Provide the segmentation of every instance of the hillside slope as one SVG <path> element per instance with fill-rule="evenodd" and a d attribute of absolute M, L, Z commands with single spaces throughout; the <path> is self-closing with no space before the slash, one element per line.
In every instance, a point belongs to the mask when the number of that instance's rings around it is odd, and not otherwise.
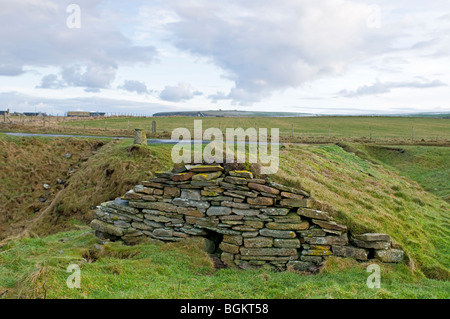
<path fill-rule="evenodd" d="M 286 145 L 280 153 L 280 172 L 273 178 L 288 185 L 301 187 L 311 192 L 312 196 L 321 202 L 328 204 L 323 208 L 335 212 L 336 219 L 348 225 L 353 233 L 372 232 L 388 233 L 406 252 L 410 257 L 409 265 L 413 269 L 420 269 L 428 276 L 434 278 L 449 278 L 450 256 L 450 205 L 442 199 L 424 190 L 419 184 L 384 167 L 370 162 L 348 152 L 336 145 L 312 146 Z"/>

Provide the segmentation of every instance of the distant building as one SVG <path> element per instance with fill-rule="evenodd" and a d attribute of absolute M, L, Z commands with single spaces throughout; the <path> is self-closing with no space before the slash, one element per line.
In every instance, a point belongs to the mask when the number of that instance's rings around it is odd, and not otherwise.
<path fill-rule="evenodd" d="M 31 117 L 35 116 L 36 117 L 45 117 L 49 116 L 45 113 L 41 112 L 24 112 L 23 115 Z"/>
<path fill-rule="evenodd" d="M 70 111 L 68 112 L 67 113 L 67 117 L 101 117 L 105 116 L 106 113 L 104 112 L 90 112 L 74 111 Z"/>

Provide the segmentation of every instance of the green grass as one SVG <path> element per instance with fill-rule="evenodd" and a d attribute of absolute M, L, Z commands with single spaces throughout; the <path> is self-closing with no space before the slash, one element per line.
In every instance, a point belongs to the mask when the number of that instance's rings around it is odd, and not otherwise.
<path fill-rule="evenodd" d="M 311 136 L 328 137 L 330 133 L 332 137 L 342 137 L 369 138 L 371 129 L 372 139 L 387 138 L 396 138 L 411 139 L 413 133 L 415 139 L 439 140 L 450 139 L 450 121 L 446 119 L 420 118 L 390 117 L 333 117 L 294 117 L 290 118 L 282 117 L 278 118 L 256 117 L 213 117 L 209 118 L 175 117 L 135 118 L 106 118 L 108 129 L 118 129 L 122 130 L 140 128 L 151 131 L 152 121 L 157 121 L 157 132 L 164 132 L 169 133 L 176 128 L 183 127 L 193 130 L 194 126 L 194 120 L 202 120 L 203 128 L 216 127 L 223 130 L 227 127 L 232 128 L 243 127 L 276 128 L 280 128 L 280 135 L 291 136 L 291 125 L 294 125 L 294 136 Z M 66 122 L 64 126 L 82 128 L 84 124 L 87 129 L 105 129 L 105 119 L 94 119 L 92 120 L 85 120 Z"/>
<path fill-rule="evenodd" d="M 418 183 L 426 190 L 450 202 L 450 147 L 414 146 L 391 146 L 387 147 L 372 145 L 356 145 L 354 144 L 347 147 L 359 155 L 376 163 L 380 163 L 404 176 L 408 177 Z"/>
<path fill-rule="evenodd" d="M 441 198 L 424 190 L 410 175 L 381 161 L 370 160 L 368 151 L 359 145 L 353 145 L 355 154 L 335 145 L 284 145 L 280 152 L 280 172 L 271 178 L 284 184 L 305 189 L 318 201 L 318 208 L 330 211 L 338 221 L 348 225 L 352 234 L 369 231 L 388 233 L 405 251 L 408 257 L 406 263 L 397 265 L 382 265 L 382 289 L 370 290 L 365 285 L 367 265 L 344 259 L 331 258 L 321 274 L 314 276 L 302 276 L 292 273 L 274 273 L 266 270 L 242 271 L 227 269 L 214 272 L 210 259 L 191 243 L 159 245 L 151 243 L 130 247 L 116 243 L 108 245 L 105 253 L 96 254 L 94 244 L 96 240 L 88 229 L 44 237 L 58 230 L 61 222 L 65 229 L 73 229 L 81 221 L 88 222 L 92 206 L 121 195 L 141 180 L 151 176 L 154 170 L 169 169 L 172 165 L 170 157 L 171 145 L 158 145 L 131 147 L 131 141 L 111 141 L 83 161 L 64 190 L 56 209 L 34 226 L 42 238 L 31 238 L 12 241 L 0 249 L 0 289 L 10 290 L 6 296 L 42 297 L 46 288 L 48 298 L 304 298 L 449 298 L 450 241 L 449 204 Z M 418 172 L 421 166 L 427 173 L 438 172 L 433 178 L 448 187 L 448 179 L 443 178 L 449 153 L 447 148 L 407 148 L 405 154 L 413 154 L 412 158 L 402 158 Z M 81 263 L 83 280 L 82 290 L 68 289 L 65 285 L 67 264 L 72 262 Z M 99 258 L 94 262 L 81 262 L 83 255 L 88 259 L 92 254 Z M 68 139 L 56 139 L 62 145 Z M 398 168 L 403 159 L 398 157 Z"/>
<path fill-rule="evenodd" d="M 334 145 L 313 146 L 309 145 L 287 145 L 280 151 L 280 170 L 273 178 L 285 184 L 306 189 L 320 202 L 318 208 L 332 212 L 337 220 L 347 225 L 352 233 L 375 232 L 387 233 L 405 250 L 410 259 L 409 264 L 411 268 L 424 272 L 428 277 L 448 279 L 450 274 L 450 205 L 442 199 L 426 191 L 414 181 L 407 177 L 400 176 L 389 168 L 371 162 Z M 442 181 L 448 185 L 448 180 Z"/>
<path fill-rule="evenodd" d="M 381 265 L 381 289 L 369 289 L 365 283 L 370 273 L 366 272 L 367 263 L 359 263 L 346 259 L 331 258 L 319 275 L 304 275 L 288 272 L 275 272 L 268 270 L 249 270 L 223 269 L 215 271 L 211 261 L 195 241 L 173 244 L 144 243 L 138 246 L 124 246 L 118 243 L 108 243 L 102 253 L 95 247 L 96 239 L 90 230 L 81 230 L 58 234 L 42 239 L 34 238 L 15 241 L 9 244 L 0 255 L 0 293 L 9 290 L 4 297 L 37 298 L 65 298 L 262 298 L 438 298 L 449 298 L 450 282 L 428 279 L 418 275 L 413 275 L 405 265 Z M 72 262 L 81 266 L 81 289 L 69 289 L 65 283 L 70 273 L 65 271 Z"/>

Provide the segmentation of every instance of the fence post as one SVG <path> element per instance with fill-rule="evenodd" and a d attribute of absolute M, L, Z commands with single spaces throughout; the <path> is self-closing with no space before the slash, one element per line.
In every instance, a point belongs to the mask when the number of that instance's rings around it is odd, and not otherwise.
<path fill-rule="evenodd" d="M 372 131 L 370 126 L 369 128 L 369 134 L 370 142 L 372 139 Z"/>
<path fill-rule="evenodd" d="M 156 125 L 156 121 L 152 121 L 152 133 L 156 133 L 157 128 Z"/>
<path fill-rule="evenodd" d="M 412 127 L 411 132 L 411 139 L 413 142 L 414 138 L 414 127 Z"/>

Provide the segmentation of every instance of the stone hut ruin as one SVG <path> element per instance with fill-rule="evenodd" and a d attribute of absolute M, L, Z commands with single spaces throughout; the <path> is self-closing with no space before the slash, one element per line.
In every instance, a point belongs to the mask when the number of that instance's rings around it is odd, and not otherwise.
<path fill-rule="evenodd" d="M 375 258 L 383 262 L 394 263 L 401 262 L 404 256 L 404 251 L 392 247 L 390 236 L 386 234 L 369 233 L 350 236 L 347 226 L 335 222 L 329 213 L 314 209 L 314 200 L 308 192 L 255 177 L 252 172 L 245 170 L 228 170 L 220 165 L 186 165 L 171 172 L 155 172 L 156 177 L 137 185 L 120 199 L 101 204 L 97 209 L 91 225 L 98 237 L 124 241 L 129 244 L 137 243 L 140 239 L 148 237 L 166 242 L 180 241 L 190 236 L 203 236 L 214 240 L 222 262 L 228 266 L 244 268 L 267 266 L 283 270 L 288 269 L 315 273 L 327 256 L 349 257 L 363 262 Z"/>

